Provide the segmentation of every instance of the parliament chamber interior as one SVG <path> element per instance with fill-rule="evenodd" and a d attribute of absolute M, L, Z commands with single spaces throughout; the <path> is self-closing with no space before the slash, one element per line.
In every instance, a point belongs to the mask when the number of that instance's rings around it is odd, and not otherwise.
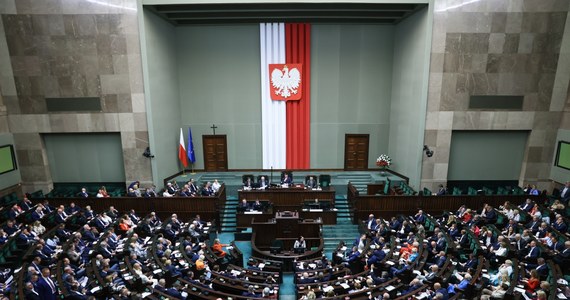
<path fill-rule="evenodd" d="M 293 299 L 455 300 L 460 299 L 568 299 L 570 290 L 570 2 L 566 0 L 248 0 L 1 0 L 0 15 L 0 299 L 36 300 L 75 299 L 202 299 L 206 300 Z"/>

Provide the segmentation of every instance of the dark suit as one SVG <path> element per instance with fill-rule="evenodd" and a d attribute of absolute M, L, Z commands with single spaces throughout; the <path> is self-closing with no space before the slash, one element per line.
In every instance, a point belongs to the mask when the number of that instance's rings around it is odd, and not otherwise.
<path fill-rule="evenodd" d="M 560 223 L 560 224 L 555 222 L 552 226 L 553 228 L 562 233 L 565 233 L 567 230 L 567 225 L 564 223 Z"/>
<path fill-rule="evenodd" d="M 546 279 L 546 278 L 549 274 L 549 269 L 547 265 L 545 264 L 535 267 L 538 274 L 542 280 Z"/>
<path fill-rule="evenodd" d="M 38 292 L 34 290 L 26 290 L 25 293 L 25 299 L 28 300 L 41 300 L 41 299 Z"/>
<path fill-rule="evenodd" d="M 367 221 L 367 226 L 369 230 L 373 230 L 377 225 L 376 220 L 374 219 L 370 220 Z"/>
<path fill-rule="evenodd" d="M 86 300 L 89 298 L 83 294 L 77 291 L 71 291 L 66 299 L 73 300 Z"/>
<path fill-rule="evenodd" d="M 268 184 L 269 183 L 265 180 L 260 180 L 259 183 L 259 187 L 266 187 Z"/>
<path fill-rule="evenodd" d="M 524 251 L 526 246 L 527 246 L 527 242 L 525 240 L 521 239 L 518 241 L 515 240 L 514 244 L 515 250 L 520 251 Z"/>
<path fill-rule="evenodd" d="M 540 253 L 539 249 L 538 247 L 534 247 L 529 249 L 529 253 L 524 257 L 533 258 L 535 259 L 539 257 Z"/>
<path fill-rule="evenodd" d="M 306 186 L 310 188 L 315 188 L 317 187 L 317 183 L 316 180 L 312 179 L 312 181 L 311 179 L 307 180 L 306 185 Z"/>
<path fill-rule="evenodd" d="M 459 240 L 459 245 L 464 248 L 469 246 L 469 239 L 467 234 L 463 234 Z"/>
<path fill-rule="evenodd" d="M 286 177 L 288 178 L 283 177 L 281 183 L 282 184 L 291 184 L 292 182 L 292 181 L 291 177 Z"/>
<path fill-rule="evenodd" d="M 166 290 L 166 294 L 170 295 L 171 296 L 176 298 L 177 299 L 185 299 L 182 295 L 177 289 L 173 288 L 170 288 Z"/>
<path fill-rule="evenodd" d="M 54 280 L 48 279 L 51 281 L 51 285 L 44 277 L 40 277 L 37 283 L 37 291 L 40 297 L 40 299 L 45 300 L 56 300 L 57 298 L 57 291 L 55 286 L 55 282 L 52 281 Z M 53 286 L 53 291 L 52 289 Z"/>

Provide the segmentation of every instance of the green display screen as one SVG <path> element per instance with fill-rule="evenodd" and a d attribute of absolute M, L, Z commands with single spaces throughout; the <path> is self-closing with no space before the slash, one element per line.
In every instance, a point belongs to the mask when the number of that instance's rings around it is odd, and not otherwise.
<path fill-rule="evenodd" d="M 556 159 L 556 166 L 567 169 L 570 169 L 570 143 L 562 141 L 560 141 L 558 145 L 558 149 Z"/>
<path fill-rule="evenodd" d="M 1 174 L 15 170 L 17 167 L 14 153 L 13 146 L 11 145 L 6 145 L 1 147 L 0 148 L 0 174 Z"/>

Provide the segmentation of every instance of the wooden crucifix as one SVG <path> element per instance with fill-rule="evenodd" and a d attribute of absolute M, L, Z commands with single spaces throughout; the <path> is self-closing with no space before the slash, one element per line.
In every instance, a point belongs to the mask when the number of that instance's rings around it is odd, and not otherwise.
<path fill-rule="evenodd" d="M 217 134 L 216 133 L 215 131 L 216 129 L 217 128 L 218 128 L 214 123 L 210 128 L 214 129 L 213 130 L 213 135 Z"/>

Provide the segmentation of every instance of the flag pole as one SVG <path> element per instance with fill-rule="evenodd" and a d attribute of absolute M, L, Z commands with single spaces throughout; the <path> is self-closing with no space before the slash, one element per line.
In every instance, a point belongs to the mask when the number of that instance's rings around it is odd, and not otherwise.
<path fill-rule="evenodd" d="M 195 175 L 196 174 L 194 170 L 194 163 L 190 164 L 192 165 L 191 170 L 191 175 Z"/>

